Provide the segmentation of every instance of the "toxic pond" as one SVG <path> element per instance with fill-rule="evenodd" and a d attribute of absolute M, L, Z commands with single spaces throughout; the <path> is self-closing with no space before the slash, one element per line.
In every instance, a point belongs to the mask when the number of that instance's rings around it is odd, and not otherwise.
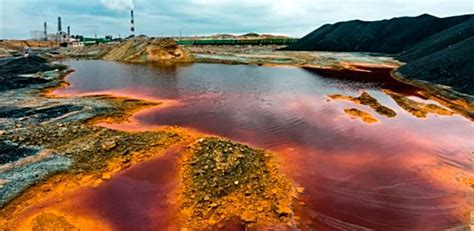
<path fill-rule="evenodd" d="M 387 81 L 379 81 L 380 73 L 370 81 L 370 73 L 352 73 L 352 81 L 346 73 L 340 78 L 299 68 L 212 64 L 172 65 L 133 65 L 102 61 L 69 61 L 65 63 L 76 71 L 66 78 L 70 86 L 54 91 L 56 95 L 69 96 L 107 94 L 162 101 L 162 105 L 138 112 L 127 123 L 103 126 L 125 130 L 144 130 L 166 125 L 176 125 L 208 134 L 221 136 L 273 151 L 281 161 L 283 171 L 298 185 L 304 187 L 303 199 L 305 204 L 299 210 L 302 226 L 313 229 L 364 229 L 401 230 L 412 229 L 429 230 L 451 228 L 467 223 L 469 211 L 473 207 L 468 202 L 469 187 L 459 179 L 471 175 L 471 156 L 474 149 L 474 127 L 471 121 L 458 115 L 446 116 L 429 115 L 423 119 L 418 118 L 399 107 L 394 100 L 383 92 L 382 88 L 405 89 L 403 93 L 419 103 L 427 101 L 413 95 L 418 89 Z M 113 179 L 96 193 L 115 193 L 106 200 L 97 203 L 94 193 L 90 197 L 96 206 L 89 208 L 117 227 L 126 230 L 141 225 L 146 229 L 160 227 L 159 217 L 148 215 L 167 206 L 162 203 L 149 203 L 148 199 L 164 193 L 152 186 L 163 187 L 165 176 L 158 176 L 149 169 L 174 169 L 159 161 L 152 162 L 126 173 L 117 182 Z M 394 110 L 397 116 L 389 118 L 380 115 L 368 107 L 347 101 L 331 100 L 326 95 L 333 94 L 357 96 L 366 91 L 384 105 Z M 378 119 L 379 123 L 367 124 L 344 113 L 346 108 L 355 108 L 371 113 Z M 121 194 L 126 194 L 127 204 L 119 206 L 122 202 Z M 132 181 L 141 183 L 126 183 L 127 177 Z M 386 76 L 389 70 L 382 70 L 382 74 Z"/>

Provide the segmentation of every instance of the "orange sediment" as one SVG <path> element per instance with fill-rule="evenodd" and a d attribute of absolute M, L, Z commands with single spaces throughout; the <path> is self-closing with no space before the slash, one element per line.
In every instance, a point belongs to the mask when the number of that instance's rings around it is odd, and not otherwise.
<path fill-rule="evenodd" d="M 344 112 L 349 115 L 353 118 L 358 118 L 364 122 L 370 124 L 379 122 L 379 120 L 369 113 L 366 112 L 355 108 L 351 108 L 349 109 L 344 109 Z"/>
<path fill-rule="evenodd" d="M 178 192 L 178 199 L 179 209 L 178 218 L 182 226 L 191 229 L 203 229 L 222 228 L 232 221 L 239 221 L 242 225 L 252 227 L 276 227 L 295 226 L 294 208 L 297 195 L 302 192 L 302 188 L 296 188 L 285 176 L 280 173 L 279 168 L 271 154 L 263 150 L 255 149 L 223 139 L 213 138 L 205 138 L 199 140 L 191 145 L 181 154 L 180 185 Z"/>

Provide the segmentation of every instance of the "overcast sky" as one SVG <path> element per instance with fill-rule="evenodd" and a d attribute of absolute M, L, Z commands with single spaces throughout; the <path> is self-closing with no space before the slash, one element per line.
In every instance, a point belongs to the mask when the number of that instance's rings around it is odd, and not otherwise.
<path fill-rule="evenodd" d="M 124 36 L 129 35 L 129 11 L 131 7 L 135 7 L 136 23 L 136 33 L 152 36 L 160 36 L 179 35 L 181 29 L 183 35 L 204 35 L 220 33 L 228 33 L 237 34 L 251 32 L 281 34 L 300 37 L 324 24 L 354 19 L 371 20 L 377 20 L 400 16 L 415 16 L 426 13 L 441 17 L 464 14 L 472 14 L 474 10 L 474 0 L 321 0 L 132 0 L 76 0 L 0 0 L 0 38 L 29 38 L 31 30 L 42 30 L 44 21 L 48 22 L 48 32 L 55 32 L 57 28 L 57 16 L 61 16 L 63 23 L 63 31 L 69 24 L 72 34 L 80 34 L 88 36 L 109 34 L 116 37 L 120 34 Z"/>

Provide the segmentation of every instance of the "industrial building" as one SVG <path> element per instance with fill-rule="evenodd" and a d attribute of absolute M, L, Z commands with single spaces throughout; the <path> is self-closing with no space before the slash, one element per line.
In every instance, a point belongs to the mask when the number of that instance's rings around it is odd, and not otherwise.
<path fill-rule="evenodd" d="M 57 19 L 57 29 L 56 33 L 48 33 L 48 25 L 45 21 L 43 25 L 43 30 L 37 30 L 31 31 L 31 39 L 39 41 L 54 41 L 58 42 L 62 46 L 66 46 L 79 47 L 101 43 L 119 42 L 123 39 L 117 38 L 114 39 L 112 35 L 107 35 L 103 38 L 97 38 L 97 36 L 94 38 L 88 38 L 81 35 L 71 35 L 71 27 L 68 25 L 66 31 L 63 31 L 62 22 L 62 18 L 59 16 Z M 130 14 L 131 17 L 130 22 L 130 37 L 135 37 L 135 26 L 134 11 L 131 9 Z"/>

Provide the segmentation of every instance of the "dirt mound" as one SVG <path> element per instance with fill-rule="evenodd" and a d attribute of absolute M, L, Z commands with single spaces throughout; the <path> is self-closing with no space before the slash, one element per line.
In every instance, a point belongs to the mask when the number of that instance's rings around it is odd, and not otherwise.
<path fill-rule="evenodd" d="M 327 24 L 317 29 L 304 37 L 297 42 L 287 47 L 286 50 L 307 50 L 330 51 L 374 52 L 379 53 L 396 54 L 428 37 L 472 18 L 472 15 L 467 15 L 445 18 L 439 18 L 425 14 L 417 17 L 403 17 L 386 20 L 367 22 L 368 21 L 355 20 L 344 22 L 340 22 L 333 24 Z"/>
<path fill-rule="evenodd" d="M 416 60 L 410 61 L 399 69 L 398 72 L 407 77 L 421 80 L 452 87 L 454 90 L 472 95 L 474 95 L 474 86 L 473 82 L 474 74 L 474 37 L 472 37 L 463 41 L 439 50 L 433 53 Z M 472 28 L 474 28 L 474 24 L 471 24 Z"/>
<path fill-rule="evenodd" d="M 443 18 L 439 18 L 425 14 L 417 17 L 403 17 L 371 22 L 356 20 L 325 25 L 312 32 L 296 43 L 285 48 L 285 50 L 334 51 L 357 52 L 368 52 L 383 53 L 395 55 L 402 61 L 407 62 L 399 71 L 402 75 L 414 79 L 426 81 L 437 84 L 447 85 L 460 92 L 474 95 L 474 85 L 470 84 L 474 70 L 474 39 L 474 15 L 466 15 Z"/>
<path fill-rule="evenodd" d="M 118 45 L 115 44 L 98 44 L 89 46 L 81 47 L 68 47 L 61 51 L 65 52 L 61 55 L 68 58 L 86 58 L 101 59 L 106 55 L 116 46 Z"/>
<path fill-rule="evenodd" d="M 4 41 L 0 41 L 0 48 L 14 50 L 21 50 L 25 48 L 25 47 L 34 48 L 44 48 L 57 47 L 58 45 L 59 44 L 53 41 L 44 41 L 24 40 L 2 40 Z"/>
<path fill-rule="evenodd" d="M 47 60 L 38 56 L 31 56 L 24 58 L 15 58 L 7 59 L 0 61 L 0 82 L 2 83 L 0 86 L 0 91 L 11 89 L 15 89 L 24 87 L 28 86 L 32 84 L 36 84 L 45 83 L 49 81 L 47 79 L 30 76 L 19 76 L 26 74 L 34 74 L 40 72 L 51 71 L 56 69 L 61 70 L 65 69 L 66 67 L 62 65 L 55 65 L 49 64 Z"/>
<path fill-rule="evenodd" d="M 474 37 L 474 17 L 470 17 L 472 18 L 433 35 L 424 39 L 418 43 L 404 49 L 400 54 L 399 59 L 403 61 L 408 61 L 418 59 L 434 53 L 458 43 L 465 41 L 467 39 Z"/>
<path fill-rule="evenodd" d="M 293 224 L 293 203 L 298 189 L 293 187 L 291 182 L 280 173 L 270 153 L 226 140 L 212 137 L 200 140 L 190 148 L 189 152 L 183 155 L 183 169 L 181 175 L 183 185 L 180 195 L 181 218 L 185 227 L 193 229 L 213 229 L 235 219 L 244 225 L 255 228 L 272 224 Z"/>
<path fill-rule="evenodd" d="M 10 57 L 14 55 L 12 54 L 16 52 L 17 54 L 17 51 L 9 49 L 1 48 L 0 49 L 0 58 L 5 57 Z"/>
<path fill-rule="evenodd" d="M 29 74 L 38 72 L 45 71 L 53 70 L 55 68 L 53 66 L 49 64 L 47 60 L 41 57 L 37 56 L 28 56 L 30 57 L 12 59 L 5 62 L 2 66 L 1 74 L 5 73 L 18 74 Z"/>
<path fill-rule="evenodd" d="M 180 60 L 182 61 L 186 61 L 191 59 L 191 54 L 185 50 L 179 47 L 174 40 L 170 39 L 162 39 L 142 37 L 138 37 L 136 38 L 130 39 L 112 48 L 102 59 L 111 60 L 131 62 L 142 62 L 165 61 L 169 61 L 173 60 L 176 61 Z"/>
<path fill-rule="evenodd" d="M 192 56 L 190 52 L 177 45 L 173 39 L 151 38 L 144 36 L 136 36 L 138 37 L 131 38 L 119 43 L 114 43 L 100 44 L 83 47 L 69 47 L 62 50 L 62 54 L 64 57 L 75 58 L 85 58 L 100 59 L 126 62 L 141 63 L 161 61 L 188 61 L 192 59 Z"/>

